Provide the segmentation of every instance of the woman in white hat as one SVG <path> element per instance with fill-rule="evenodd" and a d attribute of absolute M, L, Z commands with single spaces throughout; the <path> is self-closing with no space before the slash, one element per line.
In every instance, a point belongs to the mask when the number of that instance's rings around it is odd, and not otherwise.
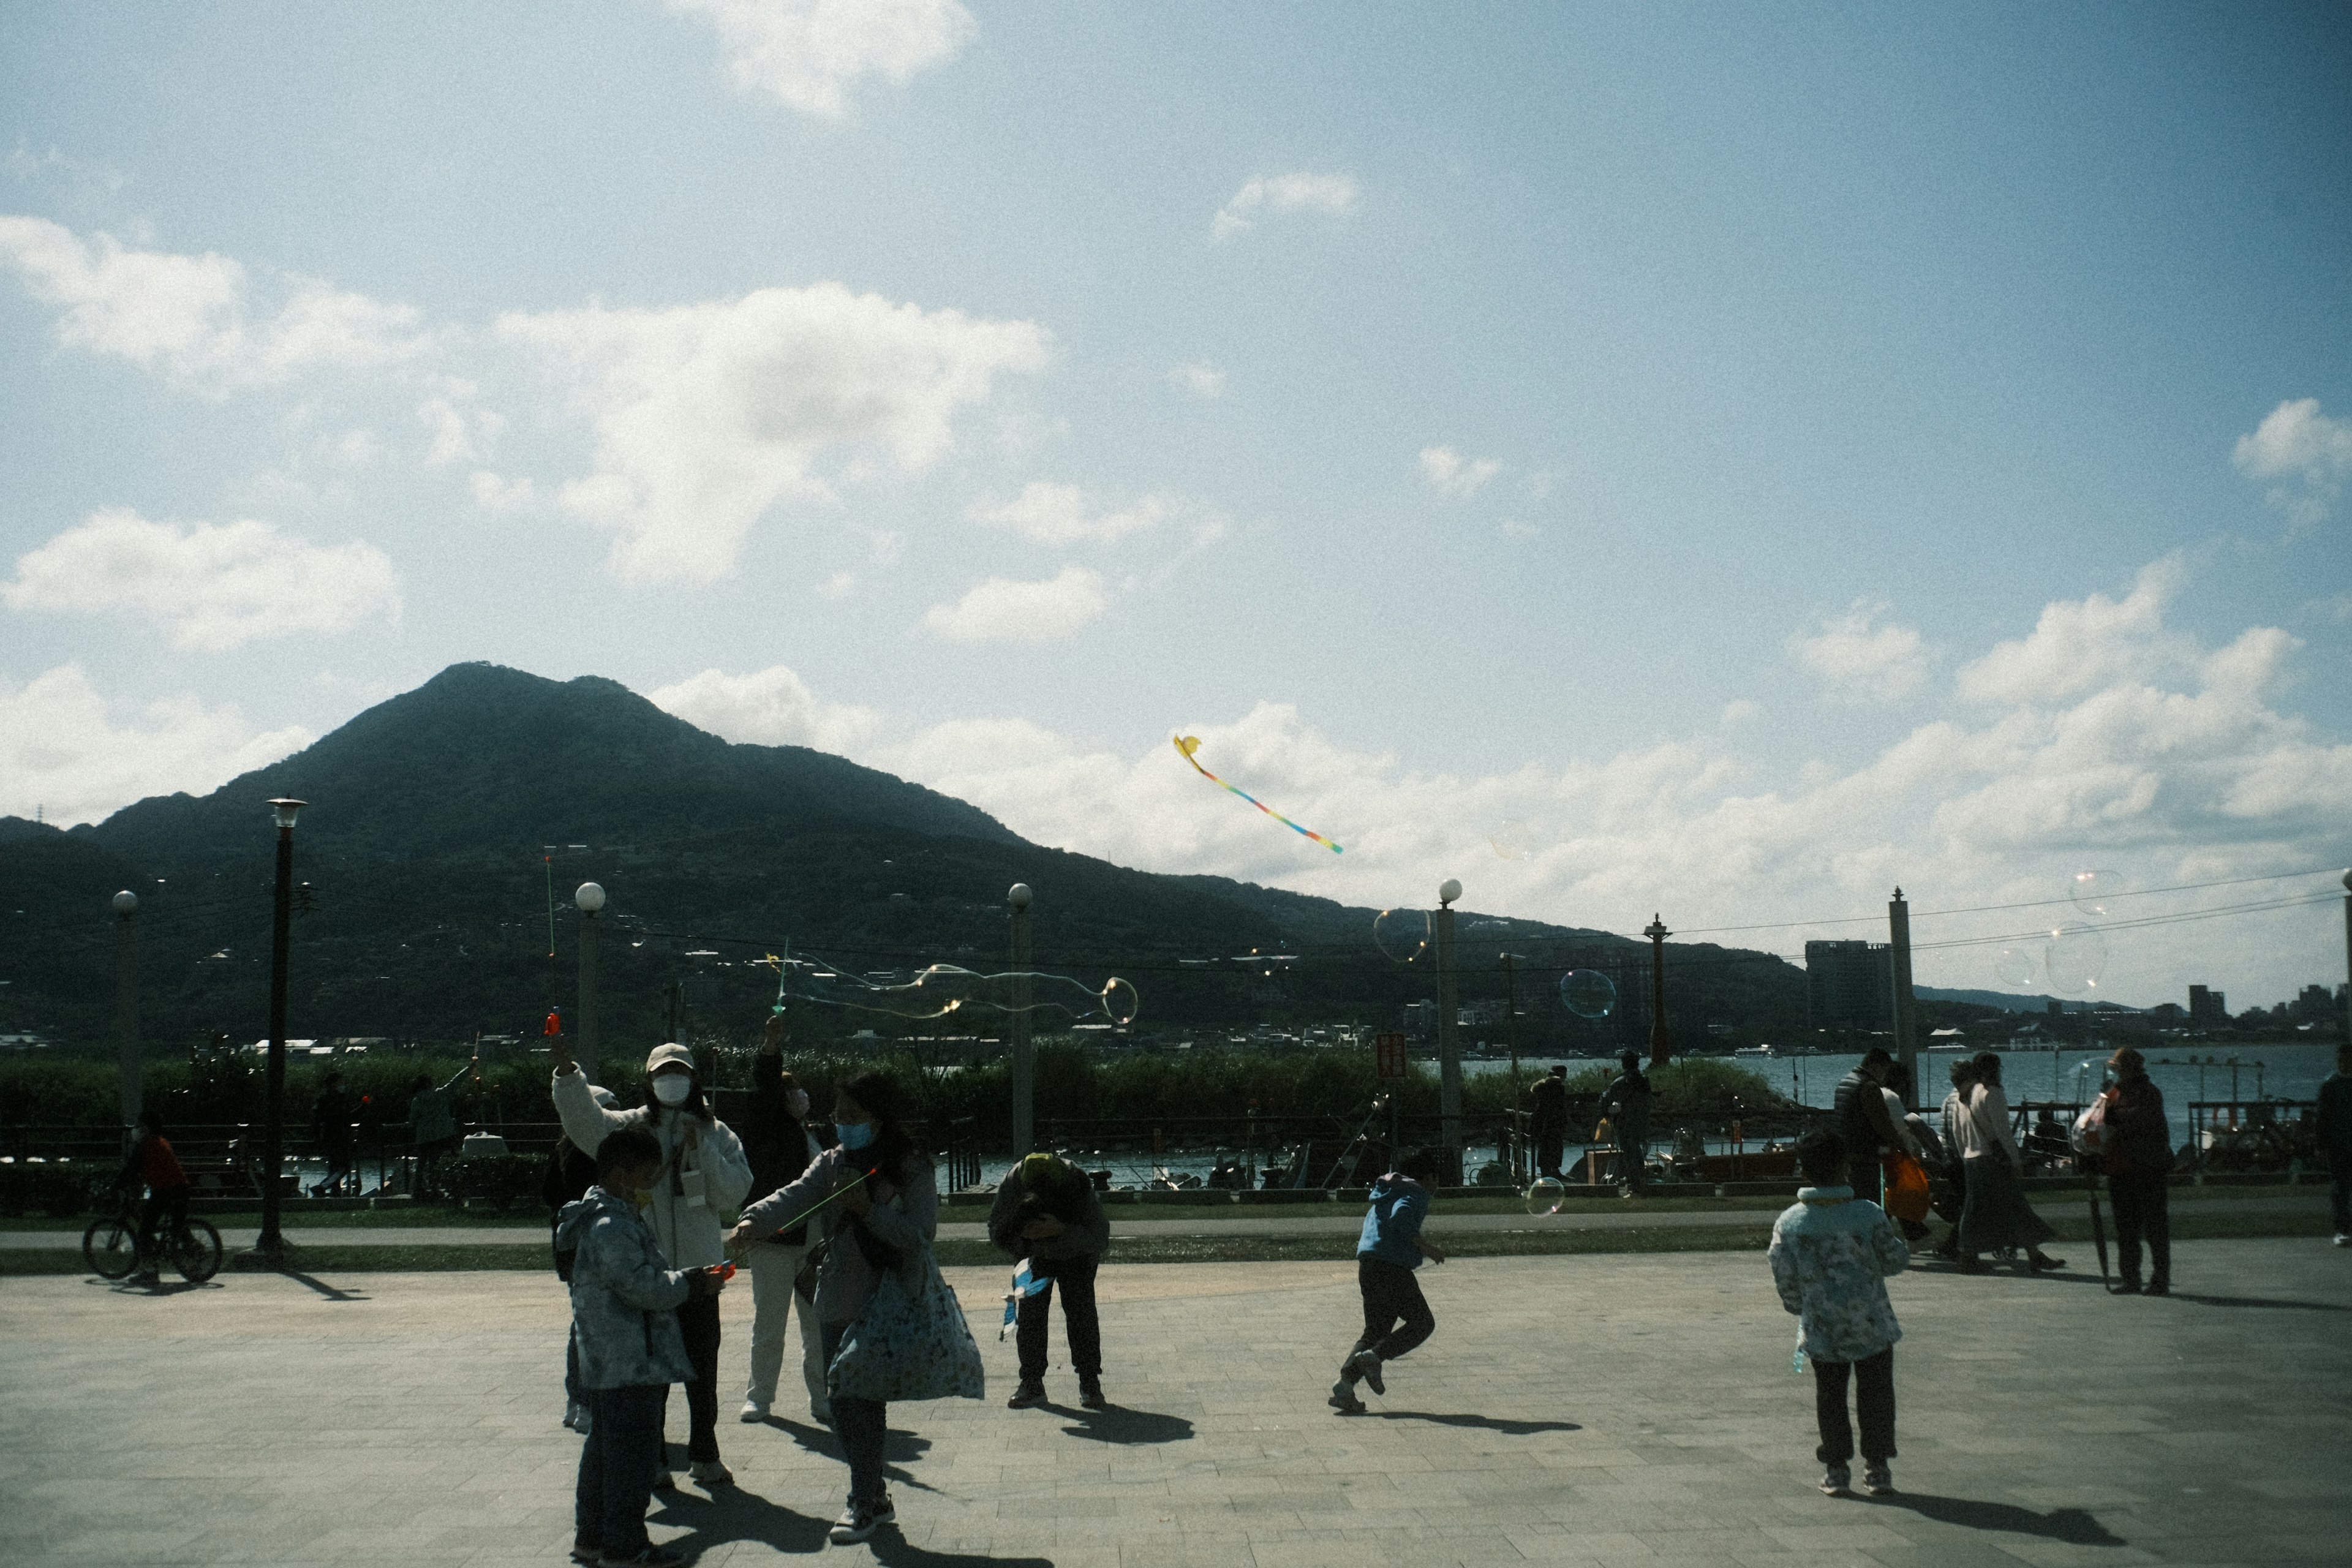
<path fill-rule="evenodd" d="M 719 1216 L 739 1207 L 750 1190 L 752 1173 L 737 1135 L 715 1116 L 697 1079 L 690 1052 L 677 1043 L 662 1043 L 647 1057 L 646 1100 L 640 1108 L 624 1110 L 600 1107 L 561 1037 L 551 1039 L 554 1065 L 552 1099 L 566 1136 L 591 1157 L 608 1132 L 624 1126 L 641 1126 L 656 1136 L 665 1156 L 652 1191 L 648 1220 L 670 1268 L 686 1271 L 726 1262 Z M 676 1310 L 694 1376 L 686 1385 L 690 1424 L 688 1452 L 690 1476 L 707 1488 L 732 1482 L 717 1444 L 717 1365 L 722 1332 L 716 1295 L 690 1300 Z M 667 1444 L 656 1486 L 669 1485 Z"/>

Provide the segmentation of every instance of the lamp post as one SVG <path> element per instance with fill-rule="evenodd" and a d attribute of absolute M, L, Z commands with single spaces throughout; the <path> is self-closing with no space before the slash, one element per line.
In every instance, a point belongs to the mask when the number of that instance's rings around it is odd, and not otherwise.
<path fill-rule="evenodd" d="M 260 1262 L 273 1266 L 283 1261 L 288 1249 L 280 1227 L 287 986 L 289 951 L 294 829 L 299 811 L 308 803 L 283 797 L 269 800 L 278 834 L 274 893 L 272 953 L 261 1226 L 252 1252 Z"/>
<path fill-rule="evenodd" d="M 1898 885 L 1888 906 L 1894 1019 L 1898 1058 L 1910 1087 L 1906 1095 L 1906 1101 L 1915 1106 L 1918 1103 L 1917 1042 L 1907 903 Z"/>
<path fill-rule="evenodd" d="M 2345 905 L 2347 967 L 2347 1043 L 2352 1043 L 2352 870 L 2347 870 L 2341 879 L 2347 890 Z"/>
<path fill-rule="evenodd" d="M 1030 911 L 1034 895 L 1027 883 L 1014 883 L 1008 891 L 1007 902 L 1010 911 L 1011 965 L 1013 972 L 1012 1006 L 1012 1130 L 1016 1161 L 1033 1151 L 1034 1140 L 1034 1068 L 1029 1012 L 1032 957 Z"/>
<path fill-rule="evenodd" d="M 1462 1078 L 1457 1027 L 1458 1003 L 1454 969 L 1455 952 L 1453 903 L 1463 895 L 1459 879 L 1446 879 L 1438 889 L 1440 906 L 1433 917 L 1437 952 L 1442 1142 L 1447 1152 L 1448 1173 L 1455 1184 L 1462 1184 Z"/>
<path fill-rule="evenodd" d="M 583 917 L 580 940 L 579 968 L 579 994 L 576 1023 L 577 1042 L 573 1054 L 586 1082 L 597 1082 L 597 982 L 599 916 L 606 902 L 606 893 L 597 882 L 590 881 L 579 885 L 573 900 Z"/>
<path fill-rule="evenodd" d="M 1664 977 L 1664 942 L 1672 934 L 1654 911 L 1653 921 L 1643 932 L 1653 943 L 1652 978 L 1653 989 L 1650 1038 L 1651 1067 L 1661 1068 L 1668 1064 L 1672 1052 L 1671 1037 L 1667 1022 Z"/>
<path fill-rule="evenodd" d="M 137 912 L 139 901 L 135 893 L 125 889 L 113 896 L 110 905 L 115 919 L 116 995 L 114 1027 L 118 1056 L 121 1116 L 126 1128 L 135 1124 L 142 1105 L 142 1067 L 138 1037 Z"/>
<path fill-rule="evenodd" d="M 1507 952 L 1500 954 L 1507 979 L 1507 1037 L 1510 1061 L 1512 1089 L 1511 1110 L 1505 1121 L 1510 1141 L 1510 1150 L 1506 1163 L 1512 1173 L 1515 1186 L 1522 1174 L 1520 1168 L 1521 1140 L 1517 1136 L 1522 1126 L 1517 1117 L 1523 1101 L 1517 1025 L 1516 964 L 1521 955 Z"/>

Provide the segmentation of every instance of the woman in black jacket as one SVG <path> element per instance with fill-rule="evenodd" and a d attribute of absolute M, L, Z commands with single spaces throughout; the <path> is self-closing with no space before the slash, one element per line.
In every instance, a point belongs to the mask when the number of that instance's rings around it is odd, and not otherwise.
<path fill-rule="evenodd" d="M 2105 1093 L 2104 1152 L 2109 1173 L 2109 1188 L 2117 1226 L 2121 1280 L 2116 1293 L 2143 1293 L 2139 1269 L 2143 1238 L 2153 1269 L 2144 1293 L 2165 1296 L 2169 1291 L 2168 1174 L 2175 1161 L 2161 1092 L 2147 1075 L 2141 1052 L 2124 1046 L 2109 1058 L 2116 1081 Z"/>
<path fill-rule="evenodd" d="M 788 1315 L 798 1317 L 803 1373 L 812 1418 L 820 1423 L 831 1422 L 821 1331 L 812 1314 L 812 1301 L 795 1294 L 795 1280 L 806 1255 L 809 1228 L 805 1223 L 776 1232 L 750 1245 L 744 1258 L 751 1276 L 754 1307 L 750 1379 L 740 1417 L 746 1424 L 768 1419 L 782 1365 Z M 736 1124 L 752 1171 L 751 1193 L 765 1195 L 788 1185 L 803 1173 L 822 1147 L 806 1124 L 810 1099 L 781 1064 L 784 1019 L 772 1015 L 765 1027 L 762 1047 L 753 1061 L 751 1111 Z"/>

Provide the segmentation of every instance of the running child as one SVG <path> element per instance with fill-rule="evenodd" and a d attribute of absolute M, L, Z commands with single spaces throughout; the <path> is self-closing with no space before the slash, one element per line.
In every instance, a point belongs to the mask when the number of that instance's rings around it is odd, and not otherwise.
<path fill-rule="evenodd" d="M 1826 1468 L 1819 1488 L 1832 1496 L 1847 1491 L 1855 1436 L 1845 1407 L 1849 1376 L 1856 1384 L 1865 1491 L 1877 1496 L 1894 1492 L 1890 1461 L 1895 1455 L 1895 1405 L 1892 1370 L 1893 1345 L 1902 1335 L 1883 1280 L 1906 1268 L 1909 1249 L 1884 1211 L 1846 1184 L 1847 1151 L 1835 1132 L 1817 1130 L 1798 1142 L 1798 1163 L 1806 1184 L 1776 1222 L 1767 1258 L 1785 1310 L 1801 1318 L 1799 1351 L 1812 1362 L 1821 1442 L 1816 1453 Z"/>
<path fill-rule="evenodd" d="M 1374 1393 L 1384 1394 L 1383 1363 L 1403 1355 L 1426 1341 L 1435 1330 L 1435 1320 L 1412 1273 L 1424 1258 L 1441 1264 L 1446 1259 L 1443 1248 L 1420 1234 L 1431 1201 L 1425 1183 L 1434 1164 L 1424 1153 L 1404 1162 L 1404 1170 L 1382 1174 L 1372 1186 L 1357 1256 L 1365 1328 L 1346 1359 L 1327 1403 L 1344 1415 L 1360 1414 L 1367 1408 L 1354 1392 L 1358 1382 L 1367 1383 Z"/>

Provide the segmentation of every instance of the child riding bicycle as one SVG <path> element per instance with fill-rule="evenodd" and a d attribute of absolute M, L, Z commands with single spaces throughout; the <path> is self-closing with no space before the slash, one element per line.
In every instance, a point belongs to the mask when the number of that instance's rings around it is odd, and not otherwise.
<path fill-rule="evenodd" d="M 145 1109 L 137 1119 L 138 1136 L 116 1180 L 117 1189 L 130 1191 L 143 1183 L 147 1190 L 138 1234 L 139 1281 L 154 1282 L 161 1271 L 156 1239 L 158 1222 L 168 1215 L 174 1233 L 185 1226 L 192 1186 L 165 1134 L 159 1112 Z"/>

